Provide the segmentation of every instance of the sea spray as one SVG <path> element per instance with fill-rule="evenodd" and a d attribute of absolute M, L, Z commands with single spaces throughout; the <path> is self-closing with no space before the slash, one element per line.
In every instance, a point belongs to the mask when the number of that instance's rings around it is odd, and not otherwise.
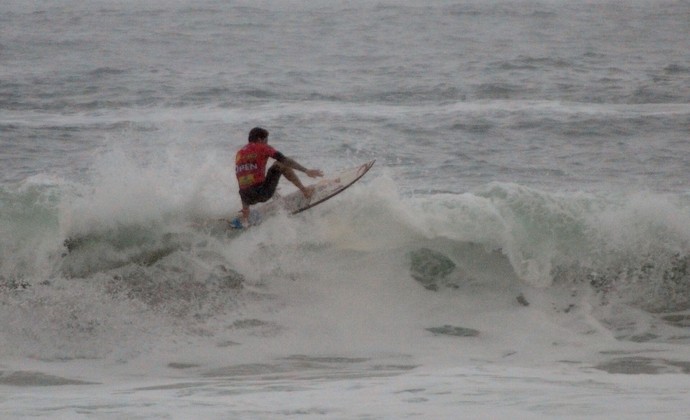
<path fill-rule="evenodd" d="M 46 359 L 108 357 L 117 353 L 135 355 L 152 343 L 145 337 L 141 343 L 135 335 L 150 336 L 164 324 L 173 338 L 182 335 L 212 337 L 220 342 L 237 341 L 225 326 L 239 319 L 257 319 L 280 332 L 284 327 L 264 315 L 284 305 L 287 298 L 299 303 L 324 293 L 320 283 L 326 278 L 342 289 L 339 293 L 356 296 L 374 288 L 393 303 L 400 292 L 413 302 L 416 294 L 433 293 L 443 298 L 492 290 L 512 305 L 528 308 L 515 299 L 521 296 L 530 308 L 548 308 L 548 298 L 537 294 L 558 295 L 561 289 L 588 290 L 603 299 L 591 299 L 592 313 L 623 338 L 649 337 L 641 322 L 631 333 L 621 327 L 630 318 L 617 315 L 627 304 L 642 311 L 665 312 L 688 309 L 688 233 L 684 227 L 688 204 L 684 196 L 605 196 L 581 193 L 552 193 L 513 184 L 491 184 L 474 192 L 458 194 L 401 195 L 388 175 L 375 176 L 341 196 L 295 217 L 283 213 L 238 235 L 215 235 L 195 227 L 184 198 L 198 194 L 190 189 L 156 190 L 163 204 L 133 216 L 130 205 L 109 208 L 112 198 L 96 192 L 85 209 L 58 199 L 72 193 L 74 185 L 34 189 L 4 189 L 2 206 L 3 254 L 0 292 L 6 323 L 1 330 L 11 351 Z M 56 222 L 71 213 L 93 215 L 73 236 L 62 236 Z M 558 311 L 565 314 L 576 311 L 585 295 L 559 297 Z M 135 203 L 146 187 L 120 190 L 120 202 Z M 372 279 L 351 279 L 349 270 L 335 268 L 353 265 Z M 269 312 L 247 315 L 247 308 L 269 306 Z M 440 319 L 424 328 L 456 324 Z M 616 305 L 617 310 L 596 309 L 599 305 Z"/>

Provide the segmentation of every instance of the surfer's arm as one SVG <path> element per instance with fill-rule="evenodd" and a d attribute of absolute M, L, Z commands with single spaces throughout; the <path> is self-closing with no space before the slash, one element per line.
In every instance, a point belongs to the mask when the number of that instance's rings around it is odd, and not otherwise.
<path fill-rule="evenodd" d="M 293 159 L 288 157 L 284 155 L 280 152 L 276 152 L 276 153 L 273 157 L 279 162 L 284 165 L 295 170 L 305 173 L 306 175 L 312 178 L 317 177 L 323 177 L 323 172 L 318 169 L 308 169 L 301 165 Z"/>

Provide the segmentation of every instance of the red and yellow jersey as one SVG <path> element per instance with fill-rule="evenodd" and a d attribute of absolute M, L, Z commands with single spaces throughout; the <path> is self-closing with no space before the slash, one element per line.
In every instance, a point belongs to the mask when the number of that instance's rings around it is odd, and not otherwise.
<path fill-rule="evenodd" d="M 277 151 L 270 146 L 264 143 L 249 143 L 236 153 L 236 174 L 240 189 L 243 189 L 259 185 L 264 182 L 266 171 L 266 166 L 268 158 L 276 158 Z"/>

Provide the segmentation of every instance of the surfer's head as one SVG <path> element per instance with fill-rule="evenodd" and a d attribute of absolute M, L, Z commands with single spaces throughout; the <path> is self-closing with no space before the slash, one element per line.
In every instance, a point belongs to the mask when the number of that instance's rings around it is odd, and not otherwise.
<path fill-rule="evenodd" d="M 269 135 L 269 132 L 265 129 L 260 127 L 256 127 L 252 129 L 251 129 L 249 133 L 248 140 L 251 143 L 259 142 L 259 141 L 267 139 Z"/>

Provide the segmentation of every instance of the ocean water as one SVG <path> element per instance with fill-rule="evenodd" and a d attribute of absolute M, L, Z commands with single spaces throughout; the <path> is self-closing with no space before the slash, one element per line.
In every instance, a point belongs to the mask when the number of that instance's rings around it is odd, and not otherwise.
<path fill-rule="evenodd" d="M 659 0 L 278 1 L 3 0 L 0 9 L 0 417 L 68 419 L 388 418 L 686 418 L 690 405 L 690 48 L 690 3 Z M 279 214 L 246 231 L 225 233 L 199 226 L 198 221 L 233 215 L 240 207 L 233 170 L 233 155 L 256 125 L 269 129 L 271 145 L 305 165 L 331 173 L 376 158 L 374 168 L 348 191 L 296 217 Z M 281 194 L 294 189 L 282 181 Z"/>

